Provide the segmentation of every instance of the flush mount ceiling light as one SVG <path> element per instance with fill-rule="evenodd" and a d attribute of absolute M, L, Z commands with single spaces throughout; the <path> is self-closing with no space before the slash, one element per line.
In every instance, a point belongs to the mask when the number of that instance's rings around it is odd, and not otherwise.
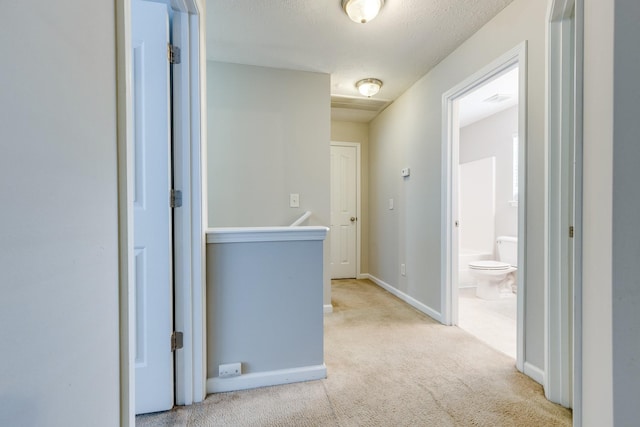
<path fill-rule="evenodd" d="M 364 96 L 370 97 L 378 93 L 382 85 L 382 81 L 378 79 L 372 78 L 369 78 L 358 81 L 355 85 L 359 92 Z"/>
<path fill-rule="evenodd" d="M 375 18 L 378 14 L 384 3 L 384 0 L 342 0 L 342 7 L 351 20 L 358 23 L 366 23 Z"/>

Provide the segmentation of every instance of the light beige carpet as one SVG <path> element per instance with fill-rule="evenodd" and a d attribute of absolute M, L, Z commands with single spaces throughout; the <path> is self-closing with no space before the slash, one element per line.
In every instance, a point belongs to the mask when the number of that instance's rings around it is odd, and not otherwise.
<path fill-rule="evenodd" d="M 546 401 L 541 387 L 515 369 L 513 360 L 457 328 L 442 326 L 368 281 L 356 280 L 341 280 L 332 282 L 334 313 L 325 316 L 325 360 L 329 372 L 326 380 L 211 395 L 202 403 L 164 413 L 137 417 L 137 425 L 146 426 L 571 426 L 571 411 Z"/>

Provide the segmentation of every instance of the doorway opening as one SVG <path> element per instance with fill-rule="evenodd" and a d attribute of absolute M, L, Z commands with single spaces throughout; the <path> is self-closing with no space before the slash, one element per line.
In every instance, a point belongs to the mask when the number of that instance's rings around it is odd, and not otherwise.
<path fill-rule="evenodd" d="M 525 225 L 526 179 L 526 112 L 524 107 L 526 103 L 526 42 L 524 42 L 443 95 L 443 159 L 442 266 L 443 324 L 471 327 L 471 332 L 515 358 L 517 368 L 524 372 L 524 302 L 526 283 Z M 493 105 L 493 115 L 487 104 Z"/>
<path fill-rule="evenodd" d="M 519 173 L 518 102 L 519 70 L 517 65 L 501 74 L 496 76 L 455 101 L 458 105 L 459 144 L 458 183 L 458 248 L 459 271 L 457 287 L 458 291 L 457 306 L 458 317 L 454 324 L 516 360 L 517 338 L 517 298 L 518 282 L 517 265 Z"/>

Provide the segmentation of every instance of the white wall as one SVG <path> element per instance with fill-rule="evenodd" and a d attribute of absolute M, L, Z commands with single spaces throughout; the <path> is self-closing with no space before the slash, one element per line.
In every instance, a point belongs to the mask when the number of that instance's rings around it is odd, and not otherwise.
<path fill-rule="evenodd" d="M 0 90 L 0 198 L 2 202 L 0 213 L 0 340 L 2 347 L 0 358 L 0 426 L 80 426 L 89 423 L 96 426 L 114 426 L 120 424 L 118 272 L 118 231 L 117 214 L 115 14 L 113 1 L 92 1 L 90 14 L 86 2 L 75 0 L 62 1 L 2 2 L 3 24 L 0 28 L 2 66 Z"/>
<path fill-rule="evenodd" d="M 496 217 L 495 213 L 496 201 L 495 195 L 496 179 L 495 171 L 496 167 L 495 157 L 487 157 L 459 165 L 458 174 L 458 190 L 459 210 L 458 217 L 460 222 L 459 231 L 459 253 L 479 252 L 493 256 L 496 238 L 495 227 Z M 466 268 L 466 263 L 459 266 Z"/>
<path fill-rule="evenodd" d="M 207 66 L 208 139 L 207 144 L 208 226 L 213 227 L 240 226 L 276 226 L 289 225 L 307 210 L 314 212 L 307 224 L 329 226 L 330 172 L 330 77 L 326 74 L 294 71 L 208 61 Z M 330 304 L 330 271 L 328 261 L 325 266 L 324 304 Z M 300 208 L 289 208 L 289 193 L 299 193 Z M 328 260 L 328 247 L 325 243 L 325 255 Z"/>
<path fill-rule="evenodd" d="M 369 226 L 369 125 L 366 123 L 346 122 L 340 121 L 331 121 L 331 141 L 340 142 L 355 142 L 360 143 L 361 149 L 361 211 L 358 218 L 361 228 L 361 273 L 364 274 L 368 273 L 369 269 L 368 255 L 369 251 L 369 238 L 368 234 Z"/>
<path fill-rule="evenodd" d="M 370 273 L 438 312 L 441 308 L 440 264 L 441 260 L 441 196 L 442 94 L 525 40 L 528 44 L 527 118 L 528 122 L 528 174 L 527 249 L 528 259 L 525 321 L 526 337 L 524 360 L 534 367 L 544 368 L 544 278 L 543 237 L 544 203 L 544 167 L 545 27 L 547 3 L 539 1 L 516 0 L 415 84 L 370 124 Z M 411 178 L 403 181 L 399 169 L 411 166 Z M 407 277 L 399 275 L 399 265 L 406 262 Z M 396 210 L 387 209 L 388 198 L 395 198 Z"/>
<path fill-rule="evenodd" d="M 460 164 L 489 157 L 496 157 L 496 180 L 495 233 L 496 237 L 504 235 L 511 236 L 517 236 L 518 228 L 518 208 L 513 206 L 509 202 L 513 201 L 513 136 L 518 130 L 518 107 L 512 107 L 469 125 L 460 129 L 460 145 L 459 156 Z"/>

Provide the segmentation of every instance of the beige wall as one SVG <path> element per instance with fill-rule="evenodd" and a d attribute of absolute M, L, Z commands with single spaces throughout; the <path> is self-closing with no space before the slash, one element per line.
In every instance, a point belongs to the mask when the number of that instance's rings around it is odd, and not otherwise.
<path fill-rule="evenodd" d="M 294 71 L 208 61 L 207 66 L 207 79 L 208 135 L 207 146 L 208 226 L 214 227 L 281 226 L 290 224 L 307 210 L 314 212 L 307 224 L 330 226 L 329 198 L 330 186 L 329 176 L 330 144 L 330 80 L 328 74 Z M 330 304 L 330 273 L 328 261 L 325 266 L 325 285 L 324 304 Z M 289 208 L 289 193 L 299 193 L 300 208 Z M 325 259 L 328 259 L 329 246 L 325 244 Z"/>
<path fill-rule="evenodd" d="M 369 160 L 369 127 L 368 123 L 345 122 L 339 121 L 331 121 L 331 142 L 355 142 L 360 143 L 361 149 L 361 211 L 359 214 L 359 218 L 361 229 L 361 246 L 360 250 L 361 258 L 361 267 L 359 273 L 364 274 L 369 272 L 368 252 L 369 246 L 368 232 L 369 222 Z"/>
<path fill-rule="evenodd" d="M 3 23 L 0 29 L 2 67 L 0 89 L 0 194 L 2 205 L 0 212 L 0 340 L 2 347 L 0 370 L 0 426 L 115 426 L 120 424 L 119 316 L 116 97 L 115 6 L 112 0 L 93 1 L 87 14 L 87 2 L 76 0 L 63 1 L 2 2 Z"/>
<path fill-rule="evenodd" d="M 442 153 L 442 94 L 524 41 L 528 43 L 528 101 L 526 106 L 528 126 L 527 141 L 528 196 L 527 205 L 527 256 L 525 324 L 526 331 L 525 362 L 531 368 L 544 370 L 544 243 L 542 234 L 544 215 L 545 66 L 546 20 L 547 3 L 540 1 L 516 0 L 415 84 L 372 122 L 370 129 L 370 194 L 369 259 L 370 273 L 437 312 L 441 312 L 441 193 L 443 186 L 441 173 Z M 411 167 L 411 178 L 403 180 L 399 171 L 404 167 Z M 400 263 L 406 263 L 407 277 L 400 276 Z M 389 198 L 395 199 L 395 210 L 388 210 Z"/>

